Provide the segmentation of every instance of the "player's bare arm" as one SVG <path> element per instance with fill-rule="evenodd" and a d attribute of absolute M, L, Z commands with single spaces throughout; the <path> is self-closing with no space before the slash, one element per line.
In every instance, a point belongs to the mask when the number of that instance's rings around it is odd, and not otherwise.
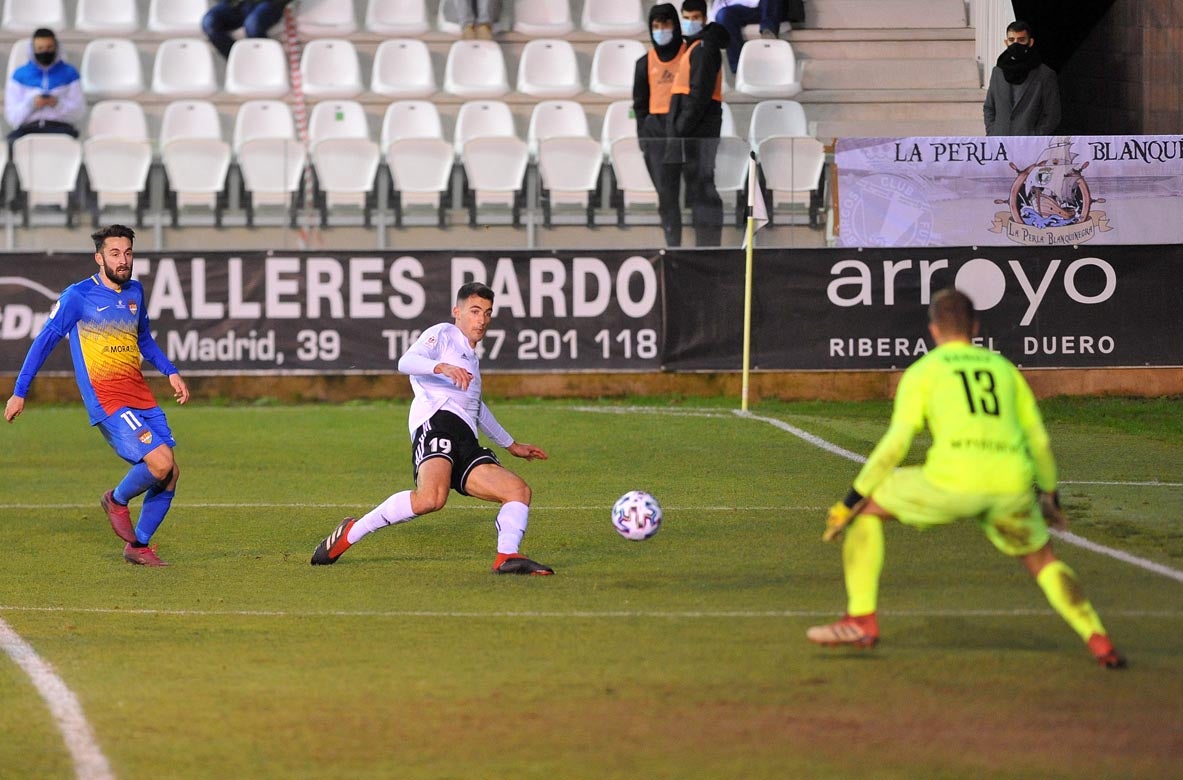
<path fill-rule="evenodd" d="M 519 442 L 514 442 L 506 448 L 508 452 L 516 457 L 522 458 L 528 460 L 544 460 L 548 459 L 547 453 L 540 448 L 532 444 Z"/>
<path fill-rule="evenodd" d="M 14 395 L 7 400 L 5 411 L 5 418 L 8 423 L 12 423 L 23 411 L 25 403 L 25 398 Z"/>

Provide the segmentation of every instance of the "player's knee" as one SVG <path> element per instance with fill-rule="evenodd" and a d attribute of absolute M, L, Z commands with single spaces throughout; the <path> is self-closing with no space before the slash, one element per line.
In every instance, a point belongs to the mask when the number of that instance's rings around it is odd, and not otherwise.
<path fill-rule="evenodd" d="M 150 461 L 146 461 L 148 468 L 153 477 L 159 482 L 171 481 L 173 475 L 177 473 L 177 466 L 171 450 L 166 450 L 155 457 L 150 459 Z"/>
<path fill-rule="evenodd" d="M 420 488 L 412 492 L 411 499 L 412 510 L 417 516 L 441 510 L 446 504 L 448 494 L 447 489 L 442 490 Z"/>
<path fill-rule="evenodd" d="M 512 490 L 507 498 L 508 501 L 517 501 L 529 505 L 532 498 L 532 492 L 530 487 L 524 481 L 520 481 L 518 485 Z"/>

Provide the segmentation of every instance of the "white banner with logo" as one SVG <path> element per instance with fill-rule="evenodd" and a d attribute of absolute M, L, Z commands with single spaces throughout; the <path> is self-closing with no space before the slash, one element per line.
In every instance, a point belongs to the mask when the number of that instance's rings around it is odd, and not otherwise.
<path fill-rule="evenodd" d="M 839 207 L 838 242 L 843 247 L 1003 246 L 1076 246 L 1089 243 L 1115 245 L 1183 243 L 1183 135 L 1175 136 L 1067 136 L 862 138 L 838 140 L 836 149 Z"/>

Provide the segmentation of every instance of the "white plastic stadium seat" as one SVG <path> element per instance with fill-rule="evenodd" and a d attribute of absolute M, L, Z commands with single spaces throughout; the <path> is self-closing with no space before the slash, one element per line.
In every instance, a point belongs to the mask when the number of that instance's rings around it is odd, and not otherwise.
<path fill-rule="evenodd" d="M 488 100 L 477 100 L 468 102 L 462 105 L 457 115 L 453 141 L 457 159 L 462 160 L 464 146 L 468 140 L 478 137 L 517 137 L 512 114 L 508 105 L 502 101 Z"/>
<path fill-rule="evenodd" d="M 436 92 L 437 86 L 429 49 L 424 42 L 416 39 L 402 38 L 383 41 L 376 50 L 373 62 L 370 89 L 377 94 L 395 98 L 415 98 L 428 97 Z"/>
<path fill-rule="evenodd" d="M 555 137 L 590 137 L 588 121 L 584 108 L 579 102 L 567 100 L 550 100 L 538 103 L 532 112 L 527 134 L 527 143 L 532 160 L 537 160 L 540 141 Z"/>
<path fill-rule="evenodd" d="M 743 44 L 736 73 L 735 89 L 740 92 L 760 98 L 791 98 L 801 91 L 800 77 L 794 52 L 788 41 L 772 39 L 760 39 Z"/>
<path fill-rule="evenodd" d="M 190 206 L 202 206 L 214 209 L 216 224 L 220 226 L 227 178 L 231 159 L 230 145 L 223 140 L 220 120 L 217 108 L 209 101 L 181 100 L 169 104 L 164 111 L 159 138 L 161 159 L 166 173 L 169 191 L 168 202 L 174 227 L 178 224 L 179 209 Z"/>
<path fill-rule="evenodd" d="M 645 34 L 647 26 L 645 11 L 643 10 L 641 0 L 585 0 L 581 18 L 581 27 L 584 31 L 607 37 L 624 37 Z"/>
<path fill-rule="evenodd" d="M 77 0 L 75 19 L 75 30 L 112 35 L 133 33 L 139 29 L 136 0 Z"/>
<path fill-rule="evenodd" d="M 623 225 L 626 211 L 635 206 L 641 205 L 657 207 L 657 194 L 647 169 L 638 139 L 634 136 L 620 138 L 612 144 L 610 159 L 620 197 L 617 204 L 618 216 L 618 223 Z"/>
<path fill-rule="evenodd" d="M 369 32 L 385 36 L 419 36 L 430 30 L 425 0 L 368 0 L 365 19 L 365 27 Z"/>
<path fill-rule="evenodd" d="M 322 224 L 326 223 L 328 210 L 340 205 L 354 205 L 364 209 L 366 222 L 368 227 L 374 184 L 381 155 L 378 145 L 370 139 L 365 112 L 359 102 L 347 100 L 325 100 L 313 107 L 309 122 L 309 144 L 311 151 L 311 163 L 317 177 L 317 184 L 321 199 Z"/>
<path fill-rule="evenodd" d="M 518 69 L 517 91 L 532 96 L 546 98 L 570 98 L 583 90 L 575 50 L 568 41 L 555 39 L 538 39 L 530 41 L 523 47 Z"/>
<path fill-rule="evenodd" d="M 4 6 L 0 21 L 0 25 L 10 33 L 28 34 L 39 28 L 45 27 L 57 31 L 64 29 L 67 25 L 63 0 L 4 0 Z"/>
<path fill-rule="evenodd" d="M 348 98 L 357 96 L 363 89 L 357 50 L 349 40 L 329 38 L 311 40 L 304 45 L 300 65 L 302 83 L 305 94 L 313 98 Z"/>
<path fill-rule="evenodd" d="M 69 198 L 75 189 L 82 161 L 81 142 L 64 134 L 29 134 L 17 139 L 12 146 L 12 159 L 24 197 L 24 225 L 28 225 L 29 208 L 43 205 L 58 206 L 66 210 L 68 225 L 72 225 L 72 209 Z"/>
<path fill-rule="evenodd" d="M 143 209 L 146 204 L 147 181 L 153 155 L 145 115 L 138 102 L 127 100 L 110 100 L 97 103 L 92 107 L 87 127 L 87 138 L 83 145 L 83 158 L 91 191 L 95 194 L 98 210 L 117 205 L 127 206 L 136 210 L 137 223 L 141 222 Z"/>
<path fill-rule="evenodd" d="M 722 116 L 721 120 L 720 137 L 737 136 L 733 112 L 730 105 L 725 101 L 721 103 Z"/>
<path fill-rule="evenodd" d="M 172 98 L 192 98 L 212 95 L 218 88 L 212 48 L 204 38 L 176 38 L 163 41 L 157 49 L 152 76 L 152 92 Z"/>
<path fill-rule="evenodd" d="M 115 99 L 100 101 L 92 106 L 87 124 L 86 138 L 110 137 L 141 140 L 148 140 L 148 127 L 146 117 L 142 107 L 138 102 L 130 100 Z"/>
<path fill-rule="evenodd" d="M 579 136 L 556 136 L 540 139 L 538 149 L 538 168 L 543 194 L 542 206 L 545 226 L 550 227 L 553 207 L 565 205 L 578 206 L 587 209 L 587 221 L 590 226 L 594 221 L 594 207 L 593 196 L 598 187 L 603 158 L 599 142 L 587 135 Z"/>
<path fill-rule="evenodd" d="M 771 136 L 762 141 L 759 151 L 759 160 L 767 188 L 772 191 L 772 208 L 783 205 L 809 207 L 811 226 L 818 221 L 814 200 L 825 164 L 825 152 L 823 144 L 815 138 L 804 136 Z"/>
<path fill-rule="evenodd" d="M 443 138 L 442 125 L 438 111 L 434 103 L 424 100 L 404 100 L 391 103 L 385 112 L 381 134 L 381 144 L 384 150 L 393 142 L 406 138 Z"/>
<path fill-rule="evenodd" d="M 247 205 L 247 226 L 253 226 L 254 207 L 258 205 L 289 205 L 301 181 L 306 161 L 305 147 L 296 138 L 293 118 L 287 104 L 278 100 L 253 100 L 242 103 L 236 116 L 233 143 L 245 189 L 250 195 L 250 201 Z"/>
<path fill-rule="evenodd" d="M 807 121 L 803 106 L 798 102 L 790 100 L 768 100 L 759 102 L 753 109 L 749 127 L 749 144 L 759 157 L 759 146 L 765 138 L 776 135 L 787 136 L 809 136 Z"/>
<path fill-rule="evenodd" d="M 396 219 L 396 226 L 402 227 L 405 210 L 413 206 L 427 206 L 438 210 L 438 223 L 443 228 L 446 220 L 445 204 L 442 196 L 449 189 L 455 158 L 453 146 L 444 139 L 439 113 L 434 103 L 423 100 L 406 100 L 393 102 L 386 110 L 381 133 L 381 143 L 391 175 Z"/>
<path fill-rule="evenodd" d="M 391 175 L 395 199 L 396 226 L 402 227 L 405 210 L 411 206 L 422 205 L 437 209 L 440 227 L 445 225 L 445 204 L 443 196 L 449 190 L 454 162 L 454 152 L 452 146 L 442 138 L 418 137 L 407 137 L 393 141 L 386 149 L 386 159 Z"/>
<path fill-rule="evenodd" d="M 733 194 L 736 206 L 736 224 L 741 224 L 746 214 L 746 191 L 750 157 L 748 142 L 732 134 L 721 134 L 715 160 L 715 181 L 716 189 L 725 200 L 728 194 Z"/>
<path fill-rule="evenodd" d="M 619 100 L 610 104 L 603 117 L 601 136 L 603 155 L 606 160 L 610 159 L 613 143 L 622 138 L 637 137 L 636 119 L 633 115 L 633 105 L 631 100 Z"/>
<path fill-rule="evenodd" d="M 594 51 L 591 68 L 589 88 L 591 92 L 614 98 L 631 98 L 637 60 L 647 52 L 647 46 L 640 41 L 629 39 L 614 39 L 600 42 Z"/>
<path fill-rule="evenodd" d="M 150 31 L 166 35 L 190 36 L 202 34 L 201 22 L 210 5 L 209 0 L 150 0 L 147 16 L 147 27 Z"/>
<path fill-rule="evenodd" d="M 298 28 L 301 38 L 312 38 L 320 36 L 341 37 L 349 35 L 356 31 L 357 27 L 352 0 L 302 0 L 295 7 Z"/>
<path fill-rule="evenodd" d="M 11 80 L 13 73 L 20 67 L 29 62 L 29 53 L 30 41 L 26 38 L 20 38 L 14 42 L 11 46 L 8 59 L 6 82 Z"/>
<path fill-rule="evenodd" d="M 529 37 L 550 37 L 563 36 L 572 32 L 574 28 L 568 0 L 515 0 L 513 31 Z"/>
<path fill-rule="evenodd" d="M 474 227 L 477 223 L 477 213 L 480 207 L 494 205 L 511 208 L 513 225 L 518 225 L 520 220 L 521 194 L 528 161 L 528 152 L 525 142 L 514 136 L 484 136 L 470 138 L 463 146 L 463 163 L 469 191 L 469 224 Z"/>
<path fill-rule="evenodd" d="M 289 91 L 288 66 L 282 44 L 276 40 L 264 38 L 240 39 L 233 44 L 226 64 L 225 91 L 233 95 L 251 98 L 276 98 L 286 95 Z"/>
<path fill-rule="evenodd" d="M 144 89 L 144 80 L 138 49 L 132 40 L 119 38 L 99 38 L 89 42 L 84 51 L 80 68 L 82 90 L 89 99 L 96 99 L 128 97 L 140 94 Z"/>
<path fill-rule="evenodd" d="M 456 41 L 450 49 L 445 67 L 444 90 L 451 94 L 466 98 L 494 98 L 504 96 L 509 90 L 505 61 L 500 47 L 495 41 L 479 40 Z"/>

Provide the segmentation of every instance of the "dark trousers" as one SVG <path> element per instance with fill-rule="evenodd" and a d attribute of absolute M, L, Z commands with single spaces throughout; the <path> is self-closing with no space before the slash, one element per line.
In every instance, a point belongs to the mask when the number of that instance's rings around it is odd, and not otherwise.
<path fill-rule="evenodd" d="M 10 132 L 7 137 L 10 144 L 22 136 L 37 133 L 67 134 L 75 138 L 79 138 L 79 131 L 72 125 L 68 123 L 50 120 L 40 120 L 29 122 Z"/>
<path fill-rule="evenodd" d="M 663 136 L 639 139 L 647 169 L 657 194 L 659 214 L 667 247 L 681 247 L 682 224 L 679 169 L 666 163 L 670 141 Z"/>
<path fill-rule="evenodd" d="M 682 218 L 679 194 L 683 184 L 695 234 L 695 246 L 700 247 L 720 247 L 723 216 L 722 202 L 715 185 L 715 164 L 719 138 L 687 138 L 649 141 L 645 157 L 658 194 L 659 211 L 668 247 L 681 247 Z"/>
<path fill-rule="evenodd" d="M 244 2 L 237 4 L 222 2 L 215 4 L 203 17 L 202 26 L 205 33 L 214 46 L 223 56 L 228 58 L 234 39 L 230 33 L 242 27 L 247 37 L 256 38 L 266 37 L 268 30 L 283 18 L 284 3 L 261 0 L 257 2 Z"/>
<path fill-rule="evenodd" d="M 759 7 L 735 6 L 727 6 L 719 10 L 716 17 L 716 22 L 726 29 L 730 38 L 727 49 L 727 56 L 732 72 L 736 73 L 741 48 L 744 42 L 742 28 L 747 25 L 758 23 L 761 30 L 779 31 L 780 25 L 784 18 L 781 0 L 761 0 Z"/>

